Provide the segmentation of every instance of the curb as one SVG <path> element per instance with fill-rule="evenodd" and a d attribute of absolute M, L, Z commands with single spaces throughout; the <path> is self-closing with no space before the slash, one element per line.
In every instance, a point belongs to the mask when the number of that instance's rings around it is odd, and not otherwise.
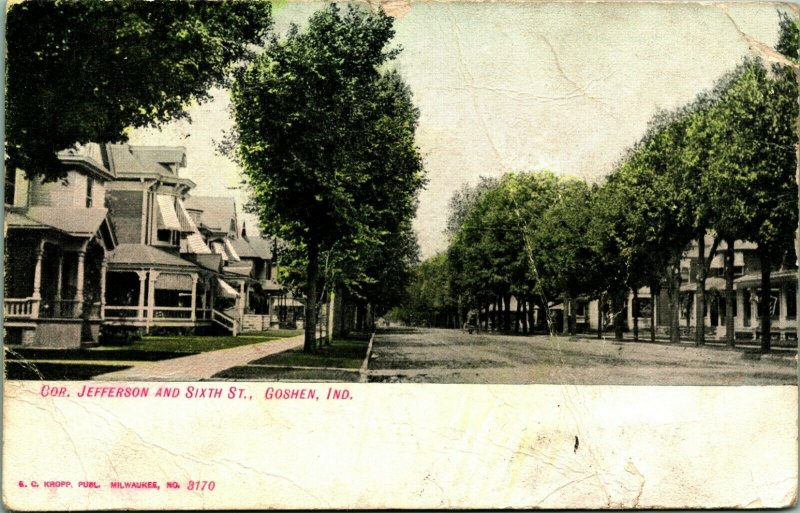
<path fill-rule="evenodd" d="M 373 343 L 375 336 L 375 332 L 373 332 L 370 338 L 367 350 L 366 355 L 359 370 L 359 383 L 368 383 L 368 367 L 373 347 Z"/>

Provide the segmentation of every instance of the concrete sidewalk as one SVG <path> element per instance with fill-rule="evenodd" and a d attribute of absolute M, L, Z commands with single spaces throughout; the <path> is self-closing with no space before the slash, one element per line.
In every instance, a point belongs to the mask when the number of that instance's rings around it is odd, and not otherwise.
<path fill-rule="evenodd" d="M 155 362 L 144 363 L 125 370 L 95 376 L 93 380 L 112 381 L 193 381 L 207 379 L 224 370 L 236 366 L 245 365 L 251 361 L 303 345 L 304 335 L 299 335 L 294 337 L 220 350 Z"/>

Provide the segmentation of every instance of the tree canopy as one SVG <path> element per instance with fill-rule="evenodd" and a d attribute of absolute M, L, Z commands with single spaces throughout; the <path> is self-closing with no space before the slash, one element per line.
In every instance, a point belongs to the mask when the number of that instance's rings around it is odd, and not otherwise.
<path fill-rule="evenodd" d="M 133 0 L 81 0 L 32 0 L 11 5 L 7 15 L 6 169 L 24 169 L 29 176 L 40 175 L 52 181 L 63 176 L 55 153 L 79 143 L 125 141 L 128 128 L 154 125 L 186 116 L 186 107 L 192 102 L 209 100 L 209 88 L 225 84 L 232 66 L 253 56 L 254 45 L 261 44 L 271 26 L 270 3 L 244 0 L 148 2 Z"/>
<path fill-rule="evenodd" d="M 410 221 L 416 211 L 417 193 L 424 183 L 422 160 L 414 140 L 418 113 L 411 100 L 411 92 L 398 73 L 387 67 L 399 50 L 387 47 L 394 35 L 393 20 L 382 12 L 374 14 L 352 5 L 343 10 L 333 3 L 312 15 L 304 32 L 294 25 L 284 38 L 274 37 L 254 62 L 238 74 L 232 92 L 235 123 L 232 148 L 247 177 L 253 206 L 265 231 L 278 236 L 294 246 L 299 253 L 295 263 L 304 266 L 303 287 L 307 298 L 306 323 L 314 325 L 319 292 L 341 283 L 363 293 L 387 274 L 375 272 L 387 255 L 408 257 Z M 311 349 L 314 334 L 307 329 L 306 349 Z M 327 262 L 330 273 L 320 273 L 322 259 Z"/>

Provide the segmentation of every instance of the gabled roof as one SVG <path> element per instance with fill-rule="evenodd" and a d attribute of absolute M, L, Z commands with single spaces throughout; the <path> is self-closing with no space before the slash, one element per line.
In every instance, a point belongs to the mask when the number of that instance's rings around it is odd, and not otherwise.
<path fill-rule="evenodd" d="M 258 258 L 266 260 L 272 259 L 272 254 L 271 241 L 260 237 L 242 237 L 237 239 L 232 240 L 231 243 L 240 257 L 243 258 Z"/>
<path fill-rule="evenodd" d="M 186 151 L 183 147 L 149 146 L 133 146 L 126 144 L 107 144 L 108 166 L 117 178 L 157 177 L 175 179 L 179 178 L 172 166 L 179 168 L 185 167 L 186 163 L 185 155 Z M 180 179 L 189 182 L 187 179 Z"/>
<path fill-rule="evenodd" d="M 145 268 L 158 267 L 169 267 L 196 268 L 195 264 L 168 252 L 148 245 L 140 244 L 129 244 L 128 243 L 118 245 L 115 250 L 110 253 L 108 257 L 108 261 L 110 265 L 120 265 Z"/>
<path fill-rule="evenodd" d="M 237 221 L 235 198 L 227 197 L 197 196 L 189 196 L 184 203 L 187 209 L 203 211 L 200 217 L 200 226 L 212 231 L 229 233 L 231 225 L 231 220 Z"/>
<path fill-rule="evenodd" d="M 248 242 L 258 257 L 268 260 L 273 258 L 273 254 L 272 250 L 273 246 L 273 240 L 260 237 L 248 237 Z"/>

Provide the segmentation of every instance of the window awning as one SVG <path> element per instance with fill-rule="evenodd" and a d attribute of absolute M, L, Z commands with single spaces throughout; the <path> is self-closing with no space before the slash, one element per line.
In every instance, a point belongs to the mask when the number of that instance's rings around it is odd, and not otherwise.
<path fill-rule="evenodd" d="M 157 194 L 157 200 L 159 208 L 159 219 L 158 228 L 179 231 L 181 231 L 181 226 L 174 205 L 174 197 L 166 195 Z"/>
<path fill-rule="evenodd" d="M 233 260 L 235 261 L 239 261 L 241 260 L 238 254 L 234 248 L 230 240 L 226 237 L 224 240 L 225 247 L 228 252 L 229 257 Z"/>
<path fill-rule="evenodd" d="M 229 259 L 224 247 L 223 243 L 215 241 L 210 244 L 213 253 L 221 255 L 223 260 L 227 262 Z"/>
<path fill-rule="evenodd" d="M 218 278 L 219 291 L 218 295 L 223 297 L 234 298 L 238 297 L 239 293 L 231 286 L 223 280 Z"/>
<path fill-rule="evenodd" d="M 158 275 L 155 284 L 155 290 L 169 290 L 192 291 L 193 287 L 193 281 L 191 276 L 186 274 L 167 274 L 163 273 Z"/>
<path fill-rule="evenodd" d="M 186 236 L 185 245 L 182 244 L 181 251 L 185 253 L 202 254 L 211 254 L 212 252 L 203 240 L 202 236 L 198 233 L 191 233 Z"/>
<path fill-rule="evenodd" d="M 197 227 L 191 217 L 186 210 L 181 200 L 177 200 L 175 203 L 177 208 L 177 216 L 181 227 L 181 231 L 189 233 L 194 233 L 198 232 Z"/>

